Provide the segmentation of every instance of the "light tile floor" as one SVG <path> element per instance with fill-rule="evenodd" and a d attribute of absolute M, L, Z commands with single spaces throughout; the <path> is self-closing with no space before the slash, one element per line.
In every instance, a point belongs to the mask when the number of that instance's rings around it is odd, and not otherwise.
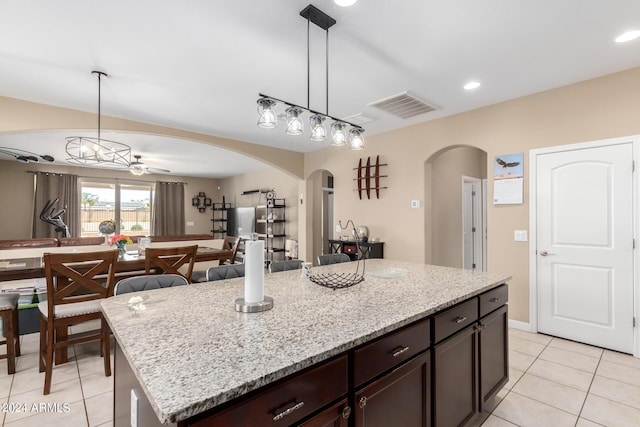
<path fill-rule="evenodd" d="M 535 426 L 549 427 L 640 426 L 640 360 L 623 354 L 540 334 L 533 334 L 513 329 L 509 331 L 510 341 L 510 381 L 493 400 L 492 411 L 483 413 L 476 425 L 487 427 Z M 36 427 L 53 426 L 112 426 L 113 377 L 105 377 L 97 342 L 78 345 L 70 351 L 69 363 L 54 368 L 51 395 L 42 396 L 44 374 L 39 373 L 37 360 L 38 334 L 31 334 L 21 337 L 23 355 L 18 358 L 16 375 L 7 376 L 6 360 L 0 361 L 0 420 L 3 426 L 11 427 L 28 426 Z"/>
<path fill-rule="evenodd" d="M 7 375 L 7 360 L 0 360 L 0 425 L 10 427 L 38 427 L 61 426 L 88 427 L 99 426 L 104 427 L 112 425 L 113 397 L 113 376 L 105 378 L 102 358 L 99 355 L 99 342 L 91 342 L 75 346 L 69 349 L 69 362 L 53 368 L 51 393 L 45 397 L 42 393 L 44 382 L 44 373 L 38 373 L 38 359 L 39 333 L 21 336 L 21 356 L 17 358 L 16 373 L 12 376 Z M 5 351 L 4 346 L 0 346 L 0 351 Z M 113 373 L 113 355 L 111 355 L 112 367 Z M 98 327 L 99 323 L 88 326 Z"/>
<path fill-rule="evenodd" d="M 492 411 L 484 413 L 478 423 L 485 427 L 530 426 L 557 427 L 569 426 L 574 427 L 610 426 L 620 427 L 631 426 L 640 427 L 640 360 L 631 356 L 558 338 L 511 329 L 509 333 L 510 359 L 510 381 L 492 401 Z"/>

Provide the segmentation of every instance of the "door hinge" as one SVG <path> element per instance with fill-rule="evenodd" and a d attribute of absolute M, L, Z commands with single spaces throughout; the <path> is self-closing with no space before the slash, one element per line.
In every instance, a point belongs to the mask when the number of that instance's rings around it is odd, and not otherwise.
<path fill-rule="evenodd" d="M 476 269 L 476 265 L 474 262 L 472 265 L 473 270 L 474 269 Z"/>
<path fill-rule="evenodd" d="M 636 325 L 636 319 L 634 316 L 633 321 L 633 326 L 635 329 Z"/>
<path fill-rule="evenodd" d="M 472 227 L 471 231 L 474 232 L 476 232 L 476 228 L 474 227 Z"/>
<path fill-rule="evenodd" d="M 472 191 L 472 196 L 475 196 L 476 194 L 476 192 L 474 191 Z"/>
<path fill-rule="evenodd" d="M 636 171 L 635 170 L 635 161 L 632 161 L 632 172 Z"/>
<path fill-rule="evenodd" d="M 636 248 L 635 239 L 634 237 L 632 247 L 634 250 Z"/>

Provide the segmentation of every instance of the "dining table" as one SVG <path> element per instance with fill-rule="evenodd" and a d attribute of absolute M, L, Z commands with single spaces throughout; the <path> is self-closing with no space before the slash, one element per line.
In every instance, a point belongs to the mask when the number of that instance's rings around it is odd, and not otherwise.
<path fill-rule="evenodd" d="M 45 278 L 45 269 L 44 262 L 42 257 L 25 257 L 23 258 L 0 259 L 0 282 L 15 280 Z M 116 264 L 116 280 L 137 275 L 145 274 L 145 257 L 136 251 L 129 251 L 118 257 Z M 221 249 L 202 246 L 198 246 L 195 262 L 219 261 L 219 264 L 223 264 L 226 260 L 230 260 L 234 254 L 232 250 Z M 67 353 L 66 349 L 59 349 L 55 355 L 55 365 L 66 363 L 67 359 Z M 63 337 L 69 332 L 65 330 L 60 330 L 57 332 L 60 337 Z"/>
<path fill-rule="evenodd" d="M 16 280 L 41 278 L 45 277 L 44 266 L 44 262 L 42 257 L 25 257 L 21 258 L 0 259 L 0 282 Z M 130 251 L 119 257 L 116 266 L 116 275 L 120 278 L 132 275 L 131 273 L 137 272 L 145 270 L 145 260 L 144 256 L 139 256 L 137 251 Z M 195 262 L 219 261 L 220 265 L 231 258 L 233 254 L 232 250 L 221 249 L 202 246 L 198 246 Z"/>

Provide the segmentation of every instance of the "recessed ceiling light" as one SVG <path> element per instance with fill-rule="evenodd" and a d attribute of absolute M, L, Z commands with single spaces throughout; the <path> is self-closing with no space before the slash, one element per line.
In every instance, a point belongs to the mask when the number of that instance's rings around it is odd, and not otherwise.
<path fill-rule="evenodd" d="M 357 2 L 357 0 L 334 0 L 335 3 L 340 6 L 346 7 L 351 6 Z"/>
<path fill-rule="evenodd" d="M 635 30 L 633 31 L 629 31 L 622 34 L 614 40 L 618 43 L 622 43 L 630 41 L 640 37 L 640 32 L 639 30 Z"/>
<path fill-rule="evenodd" d="M 467 90 L 472 90 L 477 88 L 480 87 L 480 83 L 476 81 L 472 81 L 464 85 L 464 89 Z"/>

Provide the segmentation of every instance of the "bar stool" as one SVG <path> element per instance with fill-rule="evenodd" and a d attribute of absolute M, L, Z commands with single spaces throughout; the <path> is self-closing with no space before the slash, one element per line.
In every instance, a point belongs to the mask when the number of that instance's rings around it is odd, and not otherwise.
<path fill-rule="evenodd" d="M 20 355 L 18 312 L 17 306 L 19 297 L 19 293 L 0 293 L 0 316 L 3 320 L 3 324 L 5 331 L 5 339 L 0 341 L 0 345 L 6 344 L 7 350 L 6 354 L 0 355 L 0 359 L 8 359 L 8 375 L 15 374 L 15 358 Z"/>

